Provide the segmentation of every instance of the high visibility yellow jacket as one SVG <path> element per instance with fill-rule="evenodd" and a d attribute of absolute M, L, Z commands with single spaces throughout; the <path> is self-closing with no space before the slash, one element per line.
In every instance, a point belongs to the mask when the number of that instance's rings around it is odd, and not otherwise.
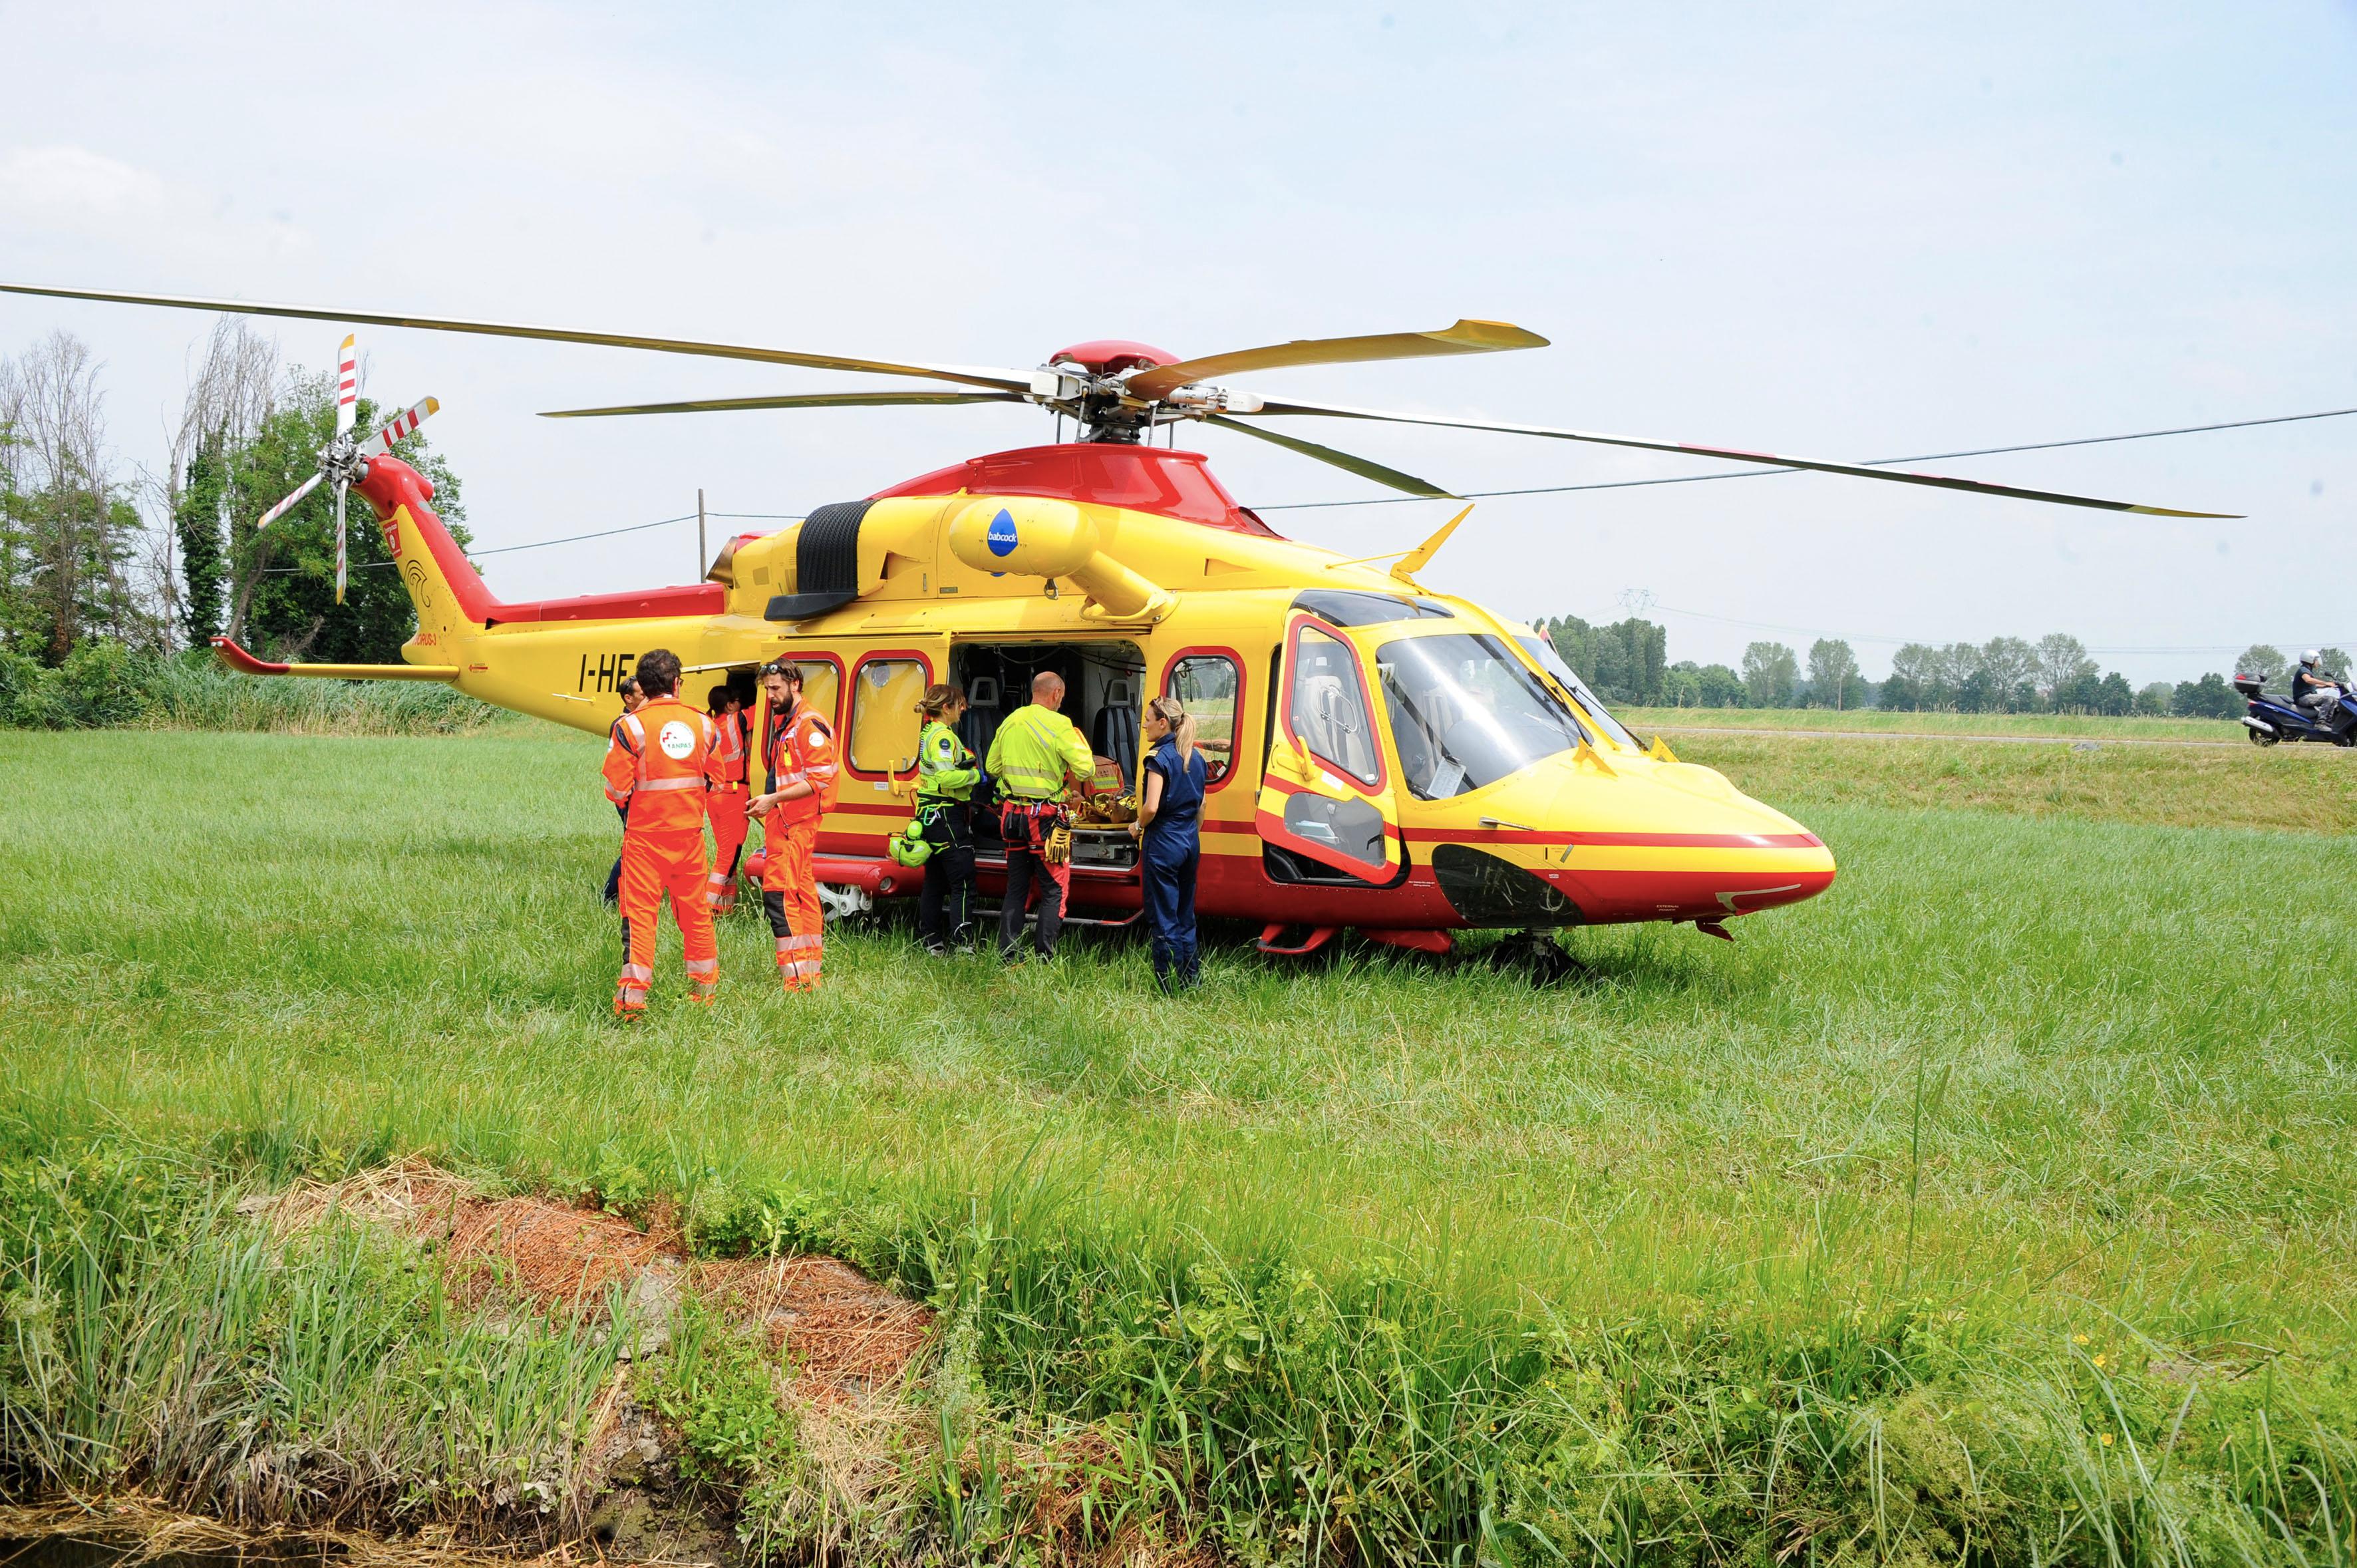
<path fill-rule="evenodd" d="M 978 778 L 974 756 L 948 724 L 936 718 L 923 725 L 919 742 L 919 798 L 920 801 L 968 800 Z"/>
<path fill-rule="evenodd" d="M 1063 800 L 1067 795 L 1067 775 L 1087 780 L 1094 775 L 1095 755 L 1071 721 L 1057 711 L 1031 703 L 1008 714 L 997 731 L 988 753 L 985 768 L 1010 797 L 1028 800 Z"/>

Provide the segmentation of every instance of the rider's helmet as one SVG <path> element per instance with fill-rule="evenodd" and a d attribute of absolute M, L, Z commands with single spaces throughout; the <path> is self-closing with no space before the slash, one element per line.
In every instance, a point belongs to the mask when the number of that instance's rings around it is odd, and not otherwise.
<path fill-rule="evenodd" d="M 923 865 L 931 857 L 935 846 L 925 837 L 921 821 L 911 821 L 901 832 L 894 835 L 888 843 L 888 854 L 897 864 L 913 868 Z"/>
<path fill-rule="evenodd" d="M 2309 649 L 2303 653 L 2300 662 L 2305 667 L 2313 667 L 2320 663 L 2320 650 L 2315 649 Z"/>

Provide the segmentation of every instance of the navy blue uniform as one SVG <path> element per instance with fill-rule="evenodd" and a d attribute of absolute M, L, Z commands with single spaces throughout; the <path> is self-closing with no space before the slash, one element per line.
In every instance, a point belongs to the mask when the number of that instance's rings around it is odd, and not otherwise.
<path fill-rule="evenodd" d="M 1145 826 L 1141 841 L 1144 900 L 1150 929 L 1150 947 L 1157 981 L 1168 989 L 1193 985 L 1200 975 L 1194 898 L 1200 861 L 1200 811 L 1208 781 L 1207 762 L 1199 749 L 1182 766 L 1175 740 L 1166 737 L 1145 762 L 1146 770 L 1163 779 L 1156 817 Z"/>

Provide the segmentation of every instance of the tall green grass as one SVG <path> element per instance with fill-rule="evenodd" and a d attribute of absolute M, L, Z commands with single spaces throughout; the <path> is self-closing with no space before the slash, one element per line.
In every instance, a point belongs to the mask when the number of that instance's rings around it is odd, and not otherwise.
<path fill-rule="evenodd" d="M 348 1220 L 285 1239 L 234 1217 L 240 1184 L 207 1163 L 119 1144 L 25 1149 L 16 1126 L 0 1174 L 0 1494 L 100 1496 L 134 1487 L 238 1523 L 395 1528 L 425 1521 L 536 1522 L 553 1537 L 562 1511 L 579 1512 L 573 1488 L 594 1405 L 631 1342 L 628 1325 L 608 1335 L 573 1322 L 461 1305 L 411 1248 Z"/>
<path fill-rule="evenodd" d="M 239 675 L 212 663 L 174 662 L 147 693 L 136 723 L 145 727 L 222 731 L 264 731 L 314 735 L 410 736 L 463 734 L 510 727 L 531 728 L 536 722 L 492 706 L 437 682 L 347 682 L 307 679 L 261 679 Z"/>
<path fill-rule="evenodd" d="M 102 640 L 82 644 L 58 668 L 46 668 L 27 658 L 0 649 L 0 729 L 52 730 L 128 727 L 352 735 L 435 735 L 465 733 L 533 723 L 436 682 L 250 677 L 231 672 L 204 652 L 163 659 Z"/>
<path fill-rule="evenodd" d="M 777 995 L 755 920 L 725 922 L 723 1005 L 692 1010 L 666 971 L 650 1026 L 625 1034 L 606 1022 L 616 939 L 595 894 L 612 844 L 588 741 L 527 731 L 449 742 L 113 734 L 1 739 L 0 1117 L 20 1148 L 61 1150 L 112 1136 L 210 1149 L 222 1168 L 339 1168 L 423 1148 L 557 1188 L 676 1195 L 708 1250 L 834 1250 L 942 1307 L 952 1364 L 975 1380 L 967 1436 L 1093 1429 L 1118 1506 L 1247 1556 L 1532 1562 L 1902 1558 L 2061 1562 L 2329 1562 L 2348 1550 L 2357 1405 L 2347 1304 L 2357 1297 L 2357 998 L 2319 983 L 2288 1008 L 2255 1004 L 2245 981 L 2306 972 L 2357 915 L 2346 841 L 1841 804 L 1810 812 L 1845 867 L 1825 898 L 1738 924 L 1732 947 L 1663 928 L 1578 934 L 1593 979 L 1548 993 L 1475 962 L 1445 968 L 1361 951 L 1296 968 L 1216 940 L 1201 992 L 1161 1002 L 1135 948 L 1079 945 L 1055 969 L 924 963 L 898 929 L 834 936 L 818 998 Z M 936 1503 L 976 1553 L 1019 1552 L 1018 1504 L 979 1460 L 944 1476 Z M 80 802 L 135 798 L 167 779 L 175 811 L 94 834 Z"/>

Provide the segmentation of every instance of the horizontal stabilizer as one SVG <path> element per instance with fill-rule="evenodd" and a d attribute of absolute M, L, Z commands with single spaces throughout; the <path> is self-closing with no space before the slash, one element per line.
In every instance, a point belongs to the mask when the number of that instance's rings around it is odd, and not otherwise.
<path fill-rule="evenodd" d="M 398 664 L 295 663 L 263 660 L 227 637 L 215 637 L 210 642 L 220 661 L 239 673 L 256 676 L 292 676 L 345 680 L 375 680 L 456 682 L 462 671 L 456 666 L 428 666 Z"/>

